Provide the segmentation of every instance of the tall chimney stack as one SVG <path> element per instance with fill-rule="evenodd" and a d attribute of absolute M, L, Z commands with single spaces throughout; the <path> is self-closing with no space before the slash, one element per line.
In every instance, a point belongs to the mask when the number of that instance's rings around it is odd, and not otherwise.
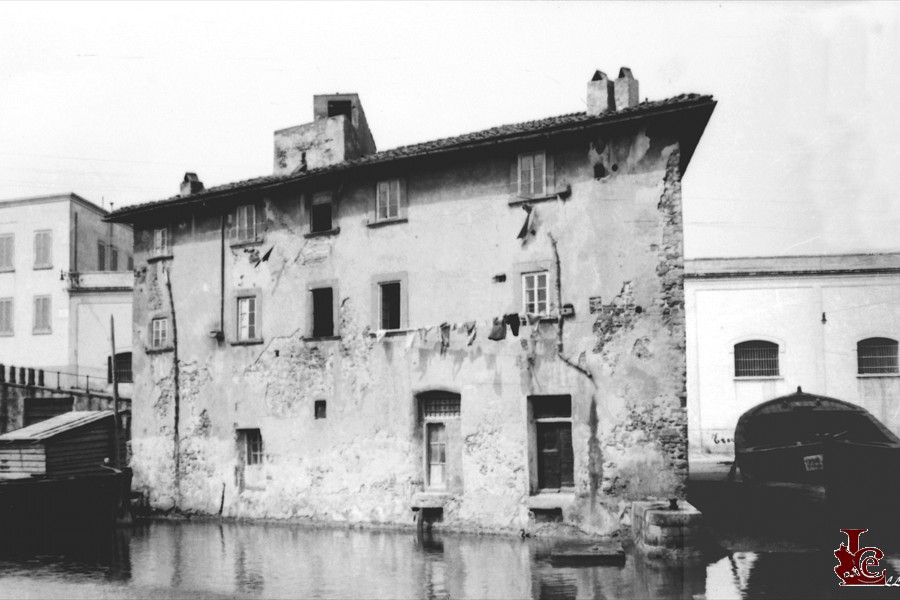
<path fill-rule="evenodd" d="M 587 114 L 591 116 L 596 116 L 610 110 L 615 110 L 615 106 L 613 82 L 609 80 L 607 76 L 604 72 L 597 70 L 587 86 Z"/>
<path fill-rule="evenodd" d="M 639 102 L 639 82 L 633 76 L 629 67 L 621 67 L 618 78 L 614 81 L 614 88 L 615 110 L 619 110 L 636 106 Z"/>

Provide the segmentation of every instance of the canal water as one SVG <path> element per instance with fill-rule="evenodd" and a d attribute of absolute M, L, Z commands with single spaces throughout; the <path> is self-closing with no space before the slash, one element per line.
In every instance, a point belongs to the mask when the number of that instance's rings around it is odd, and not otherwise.
<path fill-rule="evenodd" d="M 900 598 L 900 587 L 874 590 L 840 588 L 833 571 L 836 561 L 829 548 L 768 552 L 714 552 L 692 565 L 658 563 L 629 553 L 624 566 L 555 567 L 549 559 L 555 544 L 551 540 L 453 534 L 322 529 L 283 524 L 221 523 L 206 521 L 154 521 L 137 527 L 93 536 L 54 536 L 49 539 L 0 537 L 0 597 L 7 598 L 475 598 L 827 598 L 872 597 L 875 590 L 888 597 Z M 890 558 L 882 563 L 891 575 L 900 573 L 900 559 Z"/>

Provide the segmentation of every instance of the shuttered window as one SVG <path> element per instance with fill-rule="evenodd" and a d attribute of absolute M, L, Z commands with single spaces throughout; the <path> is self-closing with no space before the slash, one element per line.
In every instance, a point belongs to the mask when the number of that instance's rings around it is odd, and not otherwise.
<path fill-rule="evenodd" d="M 518 155 L 518 195 L 524 197 L 541 196 L 545 194 L 546 190 L 546 154 L 542 151 Z"/>
<path fill-rule="evenodd" d="M 256 239 L 256 211 L 254 205 L 245 205 L 237 208 L 235 216 L 235 236 L 238 241 L 251 241 Z"/>
<path fill-rule="evenodd" d="M 34 302 L 33 333 L 51 333 L 51 298 L 48 296 L 36 296 Z"/>
<path fill-rule="evenodd" d="M 34 245 L 34 268 L 48 268 L 52 267 L 52 231 L 48 230 L 35 232 Z"/>
<path fill-rule="evenodd" d="M 102 242 L 98 242 L 98 252 L 97 271 L 105 271 L 107 268 L 107 248 L 106 244 Z"/>
<path fill-rule="evenodd" d="M 118 271 L 119 266 L 119 262 L 118 258 L 119 256 L 118 249 L 114 246 L 109 246 L 109 270 L 114 271 Z"/>
<path fill-rule="evenodd" d="M 868 338 L 857 343 L 858 374 L 898 374 L 898 341 L 887 338 Z"/>
<path fill-rule="evenodd" d="M 153 231 L 153 238 L 151 252 L 151 256 L 155 257 L 166 256 L 169 254 L 168 228 L 160 228 Z"/>
<path fill-rule="evenodd" d="M 400 179 L 384 181 L 379 181 L 377 185 L 376 208 L 376 220 L 380 221 L 398 218 L 400 214 Z"/>
<path fill-rule="evenodd" d="M 14 234 L 11 233 L 0 235 L 0 271 L 5 271 L 14 270 Z"/>
<path fill-rule="evenodd" d="M 13 326 L 13 298 L 4 298 L 0 300 L 0 335 L 13 335 L 14 331 Z"/>
<path fill-rule="evenodd" d="M 780 375 L 779 364 L 779 344 L 758 340 L 753 340 L 734 345 L 734 359 L 735 377 L 767 377 Z"/>

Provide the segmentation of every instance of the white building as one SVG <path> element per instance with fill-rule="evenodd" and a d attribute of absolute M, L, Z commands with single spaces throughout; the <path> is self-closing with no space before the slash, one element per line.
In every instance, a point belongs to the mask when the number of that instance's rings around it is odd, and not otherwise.
<path fill-rule="evenodd" d="M 130 227 L 101 221 L 109 212 L 74 194 L 58 195 L 0 201 L 0 361 L 3 365 L 60 371 L 60 385 L 85 387 L 87 375 L 92 379 L 91 387 L 106 385 L 110 349 L 109 332 L 110 314 L 115 317 L 117 362 L 123 375 L 130 378 L 130 361 L 133 281 L 133 235 Z M 57 381 L 57 374 L 48 372 L 48 385 Z"/>
<path fill-rule="evenodd" d="M 801 385 L 803 390 L 861 404 L 895 433 L 900 434 L 900 373 L 898 369 L 898 341 L 900 337 L 900 254 L 855 255 L 686 260 L 685 278 L 687 333 L 687 378 L 689 445 L 691 459 L 715 456 L 733 456 L 732 436 L 739 415 L 758 403 L 793 392 Z"/>

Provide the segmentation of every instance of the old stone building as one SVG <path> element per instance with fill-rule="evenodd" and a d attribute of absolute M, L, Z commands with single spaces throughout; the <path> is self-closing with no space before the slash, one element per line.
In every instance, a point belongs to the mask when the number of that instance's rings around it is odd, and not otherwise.
<path fill-rule="evenodd" d="M 595 533 L 615 530 L 628 500 L 681 493 L 686 474 L 685 355 L 681 202 L 681 179 L 716 103 L 710 96 L 687 95 L 639 104 L 637 82 L 626 68 L 614 82 L 598 71 L 588 85 L 588 110 L 377 153 L 359 98 L 351 93 L 315 97 L 313 123 L 275 132 L 274 175 L 207 189 L 189 172 L 178 197 L 117 210 L 108 220 L 135 226 L 135 252 L 133 469 L 155 507 L 246 517 L 303 518 L 345 522 L 410 523 L 415 514 L 459 528 L 525 529 L 533 519 L 558 519 Z"/>

